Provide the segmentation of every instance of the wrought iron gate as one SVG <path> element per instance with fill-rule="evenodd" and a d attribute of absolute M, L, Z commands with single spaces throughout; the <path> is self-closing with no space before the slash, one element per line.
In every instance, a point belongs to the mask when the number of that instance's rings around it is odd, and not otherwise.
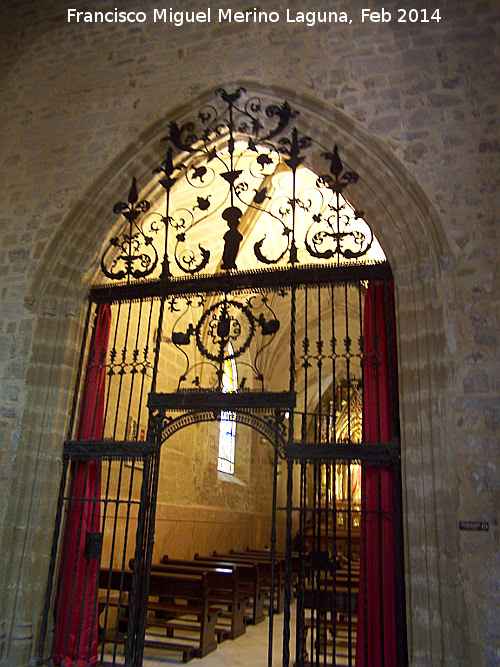
<path fill-rule="evenodd" d="M 299 493 L 298 505 L 292 506 L 293 492 L 288 492 L 288 515 L 291 573 L 296 599 L 295 666 L 355 665 L 406 665 L 404 598 L 401 555 L 402 551 L 399 434 L 393 310 L 390 278 L 380 276 L 379 280 L 333 284 L 327 288 L 333 296 L 329 303 L 321 305 L 319 295 L 313 304 L 306 287 L 304 299 L 305 336 L 302 340 L 301 369 L 305 390 L 299 391 L 294 415 L 296 436 L 286 447 L 290 485 L 295 480 Z M 321 388 L 308 409 L 307 387 Z M 308 313 L 318 308 L 318 315 L 314 323 L 307 322 Z M 336 379 L 323 383 L 322 377 Z M 294 465 L 299 473 L 293 475 Z"/>
<path fill-rule="evenodd" d="M 148 426 L 147 408 L 144 403 L 151 389 L 154 348 L 152 344 L 155 303 L 150 301 L 90 304 L 67 440 L 64 445 L 63 464 L 45 604 L 37 654 L 37 664 L 43 664 L 48 655 L 57 664 L 142 664 L 142 656 L 154 527 L 160 448 Z"/>
<path fill-rule="evenodd" d="M 283 665 L 406 665 L 405 643 L 396 358 L 390 270 L 366 221 L 344 198 L 344 190 L 357 182 L 358 174 L 343 167 L 337 148 L 324 153 L 330 172 L 319 177 L 301 165 L 313 140 L 287 128 L 297 115 L 287 103 L 266 106 L 240 89 L 231 94 L 220 91 L 221 108 L 205 106 L 195 121 L 169 124 L 166 158 L 155 171 L 161 192 L 154 205 L 140 198 L 135 178 L 126 199 L 113 209 L 126 220 L 121 233 L 111 239 L 100 263 L 106 283 L 92 287 L 86 330 L 78 380 L 63 461 L 63 472 L 37 662 L 80 659 L 80 664 L 142 665 L 161 444 L 179 429 L 231 413 L 237 421 L 256 429 L 270 441 L 287 468 L 286 565 Z M 224 363 L 230 358 L 238 365 L 239 391 L 223 392 Z M 296 646 L 290 648 L 291 608 L 296 607 Z"/>

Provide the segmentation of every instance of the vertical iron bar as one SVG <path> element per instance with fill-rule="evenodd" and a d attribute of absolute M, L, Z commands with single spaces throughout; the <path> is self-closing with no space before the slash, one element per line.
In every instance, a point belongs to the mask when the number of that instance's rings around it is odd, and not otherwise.
<path fill-rule="evenodd" d="M 336 376 L 337 372 L 336 365 L 337 360 L 336 345 L 336 336 L 335 299 L 335 288 L 333 285 L 331 288 L 331 349 L 332 367 L 333 389 L 333 444 L 337 442 L 336 430 L 337 398 L 337 389 Z"/>
<path fill-rule="evenodd" d="M 381 466 L 377 466 L 377 489 L 378 507 L 377 511 L 378 551 L 378 575 L 379 597 L 379 634 L 381 654 L 380 656 L 381 664 L 384 664 L 384 621 L 383 598 L 383 574 L 382 551 L 382 510 L 381 487 Z M 380 364 L 375 362 L 376 389 L 377 405 L 377 441 L 381 443 L 381 407 L 380 403 L 381 399 L 380 376 L 379 372 Z M 372 302 L 374 341 L 374 356 L 376 361 L 382 352 L 379 348 L 379 344 L 380 340 L 377 328 L 377 312 L 376 308 L 378 300 L 374 289 Z"/>
<path fill-rule="evenodd" d="M 328 593 L 328 580 L 330 556 L 329 541 L 329 521 L 327 476 L 328 462 L 323 463 L 325 471 L 325 481 L 323 486 L 323 474 L 321 473 L 322 488 L 324 488 L 324 504 L 325 526 L 325 554 L 326 558 L 324 574 L 324 586 L 323 603 L 322 607 L 323 611 L 323 629 L 324 651 L 324 661 L 326 666 L 327 660 L 327 643 Z M 335 582 L 333 582 L 333 586 L 335 587 Z"/>
<path fill-rule="evenodd" d="M 106 488 L 104 495 L 103 504 L 102 533 L 105 534 L 106 521 L 107 518 L 108 506 L 110 502 L 109 496 L 111 480 L 111 468 L 112 462 L 108 460 Z M 103 639 L 101 651 L 101 663 L 104 659 L 105 641 L 107 628 L 109 609 L 109 601 L 111 593 L 111 579 L 109 576 L 106 597 L 106 604 L 104 613 L 103 630 Z M 110 553 L 109 569 L 112 569 L 113 563 L 112 558 Z M 102 560 L 102 553 L 99 565 L 100 567 Z"/>
<path fill-rule="evenodd" d="M 164 255 L 162 265 L 161 278 L 167 278 L 170 274 L 168 254 L 168 233 L 170 217 L 170 196 L 172 184 L 168 184 L 166 188 L 165 216 L 164 218 L 165 232 L 164 251 Z M 171 150 L 169 147 L 169 151 L 167 154 L 167 160 L 166 164 L 167 170 L 171 162 Z"/>
<path fill-rule="evenodd" d="M 291 556 L 292 534 L 293 482 L 292 478 L 293 468 L 293 461 L 287 454 L 287 493 L 286 516 L 286 531 L 285 586 L 283 644 L 283 650 L 282 659 L 283 667 L 289 667 L 290 655 L 290 601 L 291 603 L 290 588 L 291 569 L 290 566 Z M 296 345 L 296 287 L 292 286 L 291 293 L 290 338 L 289 387 L 291 392 L 295 392 L 295 367 Z M 291 444 L 294 438 L 294 413 L 293 410 L 290 416 L 288 439 Z"/>
<path fill-rule="evenodd" d="M 344 291 L 345 323 L 345 348 L 346 370 L 347 392 L 346 400 L 347 402 L 348 430 L 348 441 L 351 445 L 351 364 L 351 355 L 352 357 L 349 323 L 348 294 L 348 284 L 344 282 Z"/>
<path fill-rule="evenodd" d="M 306 550 L 307 505 L 307 464 L 302 460 L 300 466 L 300 499 L 299 522 L 299 562 L 298 583 L 296 609 L 296 666 L 301 667 L 304 658 L 305 648 L 304 624 L 305 622 L 304 609 L 305 564 Z"/>
<path fill-rule="evenodd" d="M 138 620 L 138 631 L 136 647 L 136 664 L 142 666 L 144 646 L 144 640 L 146 627 L 147 601 L 149 593 L 149 586 L 152 557 L 154 544 L 156 511 L 158 488 L 160 465 L 161 443 L 159 438 L 155 438 L 158 448 L 157 452 L 152 457 L 154 465 L 151 475 L 151 485 L 149 489 L 149 493 L 147 531 L 145 535 L 145 557 L 143 560 L 143 571 L 141 591 L 142 597 L 141 601 L 140 616 Z"/>
<path fill-rule="evenodd" d="M 362 473 L 361 479 L 362 483 L 361 498 L 362 496 L 362 531 L 361 540 L 363 547 L 363 573 L 360 572 L 360 578 L 362 575 L 364 584 L 363 589 L 363 627 L 364 657 L 364 667 L 369 667 L 368 658 L 368 603 L 367 580 L 367 572 L 368 568 L 367 559 L 367 528 L 366 524 L 368 517 L 366 507 L 366 475 Z"/>
<path fill-rule="evenodd" d="M 351 461 L 347 461 L 347 547 L 348 569 L 347 603 L 348 605 L 348 666 L 352 667 L 352 616 L 351 609 L 352 587 L 351 583 L 352 567 L 352 480 Z M 345 346 L 346 371 L 347 391 L 346 400 L 348 429 L 347 434 L 348 443 L 352 446 L 351 397 L 351 346 L 349 314 L 349 288 L 347 283 L 344 283 L 344 305 L 345 327 L 345 338 L 344 342 Z"/>
<path fill-rule="evenodd" d="M 304 291 L 304 337 L 302 342 L 303 348 L 304 383 L 304 417 L 302 425 L 302 431 L 301 438 L 303 442 L 307 442 L 307 422 L 308 400 L 308 371 L 309 363 L 308 359 L 309 355 L 308 321 L 308 286 L 305 286 Z"/>
<path fill-rule="evenodd" d="M 319 428 L 320 436 L 319 441 L 323 442 L 322 431 L 322 398 L 323 394 L 322 381 L 323 349 L 321 313 L 321 293 L 322 287 L 318 284 L 317 295 L 318 302 L 317 305 L 318 329 L 317 333 L 318 337 L 317 344 L 317 354 L 318 376 L 318 395 L 319 413 L 318 418 L 320 427 Z"/>
<path fill-rule="evenodd" d="M 277 476 L 278 454 L 278 444 L 275 440 L 274 447 L 273 487 L 272 494 L 272 514 L 271 537 L 270 541 L 271 547 L 271 586 L 272 596 L 274 599 L 275 581 L 275 570 L 276 548 L 276 515 L 277 493 Z M 274 620 L 274 602 L 270 605 L 269 620 L 268 647 L 268 667 L 272 667 L 273 657 L 273 642 Z"/>
<path fill-rule="evenodd" d="M 112 542 L 111 553 L 110 557 L 111 563 L 113 562 L 115 549 L 118 521 L 119 508 L 120 502 L 121 488 L 123 472 L 123 459 L 120 459 L 119 464 L 118 481 L 116 493 L 115 509 L 113 525 Z M 117 610 L 117 617 L 119 617 L 122 610 L 122 602 L 121 604 L 123 588 L 123 570 L 122 568 L 119 596 L 119 600 Z M 116 661 L 116 655 L 118 647 L 118 638 L 116 632 L 113 650 L 113 662 Z"/>
<path fill-rule="evenodd" d="M 290 655 L 290 615 L 291 593 L 291 559 L 292 537 L 293 481 L 293 459 L 289 458 L 287 461 L 287 494 L 286 517 L 286 547 L 285 570 L 284 612 L 283 647 L 283 667 L 289 667 Z"/>
<path fill-rule="evenodd" d="M 123 549 L 121 563 L 121 568 L 123 572 L 126 568 L 126 556 L 128 536 L 129 535 L 130 517 L 131 510 L 133 503 L 133 498 L 132 500 L 133 490 L 134 476 L 136 463 L 136 459 L 132 459 L 128 493 L 128 499 L 123 501 L 126 505 L 125 526 L 123 542 Z"/>
<path fill-rule="evenodd" d="M 44 664 L 45 642 L 48 624 L 55 573 L 58 548 L 60 530 L 62 521 L 62 514 L 64 502 L 64 494 L 68 472 L 68 460 L 63 457 L 62 469 L 56 514 L 52 544 L 50 557 L 48 577 L 39 638 L 35 664 L 40 665 Z M 59 616 L 56 611 L 55 617 Z"/>
<path fill-rule="evenodd" d="M 139 434 L 137 431 L 135 439 L 133 436 L 135 434 L 129 434 L 127 430 L 130 417 L 131 417 L 131 411 L 134 394 L 134 386 L 137 373 L 136 368 L 132 365 L 131 380 L 129 390 L 128 404 L 126 410 L 126 430 L 124 440 L 139 440 Z M 143 300 L 140 298 L 139 305 L 139 311 L 137 315 L 137 321 L 135 337 L 135 343 L 132 355 L 132 362 L 137 362 L 138 356 L 138 349 L 141 324 L 141 317 L 143 305 Z M 137 420 L 137 428 L 139 425 L 139 420 Z M 129 308 L 132 309 L 132 301 Z"/>
<path fill-rule="evenodd" d="M 352 640 L 353 636 L 352 621 L 352 559 L 353 555 L 352 546 L 352 477 L 351 468 L 352 464 L 350 460 L 348 463 L 348 503 L 347 518 L 348 524 L 347 528 L 348 560 L 348 589 L 347 593 L 348 605 L 348 663 L 349 667 L 352 667 Z"/>
<path fill-rule="evenodd" d="M 112 436 L 113 441 L 117 439 L 118 417 L 119 417 L 122 392 L 124 383 L 126 360 L 129 340 L 128 342 L 130 328 L 131 324 L 132 302 L 128 302 L 128 307 L 129 305 L 125 331 L 124 344 L 121 353 L 121 368 L 119 372 L 119 380 L 115 406 L 116 406 L 114 423 L 113 427 Z M 125 440 L 127 435 L 126 431 L 122 440 Z M 125 423 L 125 429 L 127 429 L 127 423 Z"/>
<path fill-rule="evenodd" d="M 133 651 L 135 659 L 134 664 L 142 665 L 146 624 L 147 604 L 152 556 L 154 543 L 157 494 L 158 488 L 161 440 L 161 435 L 154 426 L 153 416 L 150 411 L 148 419 L 148 427 L 147 440 L 155 442 L 158 446 L 158 450 L 152 457 L 144 461 L 143 482 L 141 490 L 141 502 L 139 510 L 138 532 L 136 538 L 136 551 L 134 561 L 134 569 L 133 582 L 137 583 L 137 576 L 140 576 L 141 589 L 136 628 Z M 165 302 L 165 298 L 161 298 L 154 351 L 153 374 L 151 385 L 151 392 L 156 391 L 158 377 Z M 148 342 L 152 313 L 151 309 L 148 327 Z M 135 591 L 137 597 L 140 591 Z"/>
<path fill-rule="evenodd" d="M 143 371 L 141 371 L 142 375 L 141 386 L 138 398 L 138 406 L 137 421 L 140 425 L 141 417 L 141 409 L 143 405 L 143 401 L 145 389 L 147 375 L 146 371 L 150 346 L 150 340 L 153 315 L 154 301 L 150 300 L 149 314 L 145 342 L 146 344 L 143 351 L 144 359 L 144 364 Z"/>
<path fill-rule="evenodd" d="M 100 480 L 102 462 L 100 460 L 95 462 L 97 467 L 95 485 L 92 503 L 92 515 L 90 525 L 92 531 L 94 526 L 95 513 L 97 504 L 100 504 L 100 499 L 96 499 Z M 97 620 L 98 604 L 99 572 L 99 564 L 97 564 L 97 568 L 96 579 L 93 592 L 94 596 L 93 614 Z M 94 634 L 94 624 L 92 624 L 90 638 L 88 643 L 87 662 L 90 663 L 92 645 Z M 83 605 L 80 621 L 79 633 L 77 645 L 77 655 L 80 644 L 83 620 Z M 85 591 L 87 588 L 88 573 L 90 565 L 90 559 L 89 559 L 86 566 L 85 581 Z"/>
<path fill-rule="evenodd" d="M 333 443 L 337 443 L 337 434 L 336 430 L 337 420 L 337 412 L 339 409 L 337 402 L 337 377 L 336 324 L 335 291 L 335 286 L 331 286 L 331 347 L 332 369 L 333 385 L 332 408 L 332 419 L 333 423 L 332 432 L 332 439 Z M 336 624 L 337 614 L 336 573 L 337 541 L 337 507 L 336 486 L 337 460 L 333 461 L 333 487 L 332 492 L 333 514 L 333 551 L 334 565 L 335 569 L 333 575 L 334 579 L 332 599 L 332 615 L 334 646 L 333 652 L 334 654 L 334 666 L 336 663 L 336 650 L 337 628 Z"/>
<path fill-rule="evenodd" d="M 336 665 L 337 621 L 337 597 L 336 593 L 337 575 L 337 541 L 336 532 L 337 528 L 336 523 L 337 516 L 336 507 L 335 478 L 335 461 L 332 469 L 332 464 L 329 465 L 328 478 L 328 484 L 331 491 L 332 515 L 332 532 L 333 570 L 333 585 L 334 591 L 332 595 L 332 605 L 331 614 L 333 630 L 334 651 L 333 664 Z"/>
<path fill-rule="evenodd" d="M 296 176 L 297 164 L 292 166 L 292 196 L 291 200 L 292 208 L 292 229 L 289 259 L 290 264 L 294 265 L 297 261 L 296 231 L 296 208 L 297 204 L 296 193 Z"/>
<path fill-rule="evenodd" d="M 125 648 L 125 666 L 130 667 L 134 662 L 134 653 L 136 649 L 138 617 L 139 611 L 142 606 L 140 599 L 144 583 L 142 575 L 142 568 L 144 557 L 144 543 L 143 545 L 147 509 L 149 493 L 149 479 L 151 472 L 151 460 L 148 456 L 144 461 L 143 474 L 136 540 L 136 546 L 134 556 L 132 583 L 130 597 L 129 618 Z M 147 596 L 143 599 L 147 600 Z"/>
<path fill-rule="evenodd" d="M 316 570 L 317 564 L 315 555 L 314 555 L 318 548 L 317 545 L 317 463 L 312 463 L 313 475 L 312 516 L 313 523 L 312 528 L 311 571 L 311 597 L 312 601 L 311 606 L 311 639 L 310 637 L 311 645 L 311 662 L 315 655 L 315 637 L 317 629 L 315 625 L 316 621 L 316 615 L 315 600 L 317 585 L 316 576 Z"/>
<path fill-rule="evenodd" d="M 165 302 L 165 298 L 162 298 L 160 302 L 160 306 L 158 318 L 158 323 L 156 335 L 155 346 L 154 360 L 153 369 L 153 376 L 151 386 L 151 391 L 152 393 L 156 392 L 157 383 L 159 367 L 160 349 L 162 334 L 164 312 Z"/>
<path fill-rule="evenodd" d="M 118 332 L 119 330 L 122 302 L 118 302 L 118 305 L 116 315 L 116 321 L 114 330 L 113 343 L 109 351 L 109 363 L 110 367 L 109 382 L 107 383 L 105 403 L 103 413 L 103 423 L 105 428 L 108 418 L 108 412 L 110 408 L 116 407 L 117 412 L 118 410 L 118 405 L 116 401 L 111 406 L 111 386 L 114 385 L 113 379 L 115 375 L 112 367 L 116 353 L 116 348 Z"/>

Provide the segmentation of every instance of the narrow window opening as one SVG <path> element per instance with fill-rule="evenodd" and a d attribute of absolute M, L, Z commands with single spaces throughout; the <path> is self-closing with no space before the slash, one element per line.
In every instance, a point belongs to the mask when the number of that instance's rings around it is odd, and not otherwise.
<path fill-rule="evenodd" d="M 218 462 L 217 471 L 234 475 L 235 469 L 236 420 L 236 416 L 234 412 L 226 411 L 221 411 L 219 431 L 219 445 Z M 236 364 L 234 359 L 232 346 L 228 342 L 227 357 L 223 362 L 222 391 L 225 393 L 237 391 L 237 375 Z"/>

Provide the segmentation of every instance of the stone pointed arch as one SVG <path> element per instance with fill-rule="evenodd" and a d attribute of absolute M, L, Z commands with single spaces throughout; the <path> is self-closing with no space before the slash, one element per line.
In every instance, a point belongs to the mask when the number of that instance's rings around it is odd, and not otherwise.
<path fill-rule="evenodd" d="M 398 332 L 405 537 L 405 559 L 410 651 L 413 664 L 439 664 L 447 649 L 445 618 L 453 618 L 464 600 L 448 591 L 446 607 L 440 588 L 448 585 L 440 570 L 453 580 L 454 572 L 440 556 L 436 524 L 446 520 L 445 513 L 455 502 L 451 485 L 447 487 L 436 461 L 445 446 L 440 414 L 447 365 L 442 353 L 444 342 L 440 262 L 450 254 L 438 216 L 417 182 L 391 152 L 341 111 L 309 98 L 280 88 L 269 90 L 251 82 L 230 82 L 226 87 L 245 86 L 247 90 L 279 100 L 285 99 L 300 110 L 302 127 L 329 151 L 335 141 L 342 149 L 344 162 L 361 175 L 354 202 L 362 207 L 385 251 L 395 275 Z M 7 542 L 19 544 L 14 551 L 4 545 L 3 553 L 10 553 L 2 574 L 1 602 L 4 615 L 0 620 L 5 626 L 5 653 L 12 664 L 26 664 L 32 655 L 43 596 L 44 577 L 38 576 L 47 566 L 51 536 L 51 520 L 55 510 L 61 443 L 64 437 L 84 318 L 84 300 L 95 275 L 102 246 L 117 224 L 111 213 L 114 203 L 122 199 L 132 176 L 136 176 L 147 194 L 151 181 L 150 165 L 160 160 L 159 141 L 165 131 L 165 119 L 160 119 L 144 132 L 102 173 L 59 225 L 39 262 L 26 305 L 38 315 L 33 350 L 28 371 L 26 401 L 20 428 L 17 468 L 5 512 L 10 527 L 4 532 Z M 213 97 L 213 91 L 206 91 L 184 108 L 168 110 L 167 119 L 184 117 Z M 457 541 L 450 536 L 447 553 L 452 556 Z M 16 539 L 20 525 L 26 527 L 23 543 Z M 320 168 L 314 161 L 307 166 L 318 172 Z"/>

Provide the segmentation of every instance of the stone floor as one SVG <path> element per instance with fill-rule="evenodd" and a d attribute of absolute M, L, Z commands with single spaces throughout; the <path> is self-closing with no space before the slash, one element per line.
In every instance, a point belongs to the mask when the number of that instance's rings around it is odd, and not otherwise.
<path fill-rule="evenodd" d="M 233 641 L 229 640 L 222 642 L 215 651 L 201 659 L 193 659 L 190 664 L 194 667 L 262 667 L 278 667 L 282 665 L 283 638 L 283 613 L 274 616 L 273 649 L 273 656 L 271 665 L 268 660 L 269 619 L 255 626 L 247 626 L 246 633 Z M 157 667 L 178 664 L 182 664 L 181 658 L 177 655 L 172 654 L 145 659 L 143 663 L 144 667 Z M 294 638 L 295 632 L 295 610 L 293 604 L 291 614 L 290 665 L 294 662 L 293 652 L 295 644 Z"/>
<path fill-rule="evenodd" d="M 227 640 L 218 645 L 217 649 L 201 659 L 194 658 L 190 663 L 194 667 L 278 667 L 282 665 L 283 640 L 283 627 L 284 613 L 274 616 L 273 649 L 273 657 L 269 663 L 268 649 L 269 635 L 269 618 L 255 626 L 248 625 L 245 634 L 234 640 Z M 182 654 L 174 652 L 156 651 L 152 649 L 145 648 L 143 667 L 166 667 L 173 665 L 182 664 Z M 290 645 L 290 664 L 294 664 L 295 630 L 295 605 L 292 605 L 290 627 L 291 632 Z M 123 659 L 121 655 L 116 655 L 114 661 L 111 655 L 106 655 L 103 665 L 113 664 L 120 665 Z M 148 632 L 154 632 L 154 628 L 150 628 Z M 164 631 L 158 630 L 164 637 Z"/>
<path fill-rule="evenodd" d="M 269 618 L 256 626 L 248 625 L 245 634 L 233 641 L 227 640 L 218 645 L 217 649 L 201 659 L 193 658 L 189 663 L 194 667 L 281 667 L 283 651 L 283 630 L 284 614 L 274 616 L 273 649 L 272 660 L 269 661 L 268 649 L 269 635 Z M 156 651 L 146 648 L 144 656 L 143 667 L 165 667 L 182 664 L 182 654 L 175 652 Z M 340 645 L 337 649 L 335 662 L 330 654 L 327 660 L 327 664 L 334 664 L 340 667 L 354 664 L 354 654 L 349 661 L 346 637 L 339 636 Z M 290 665 L 295 664 L 295 605 L 291 606 L 290 635 Z M 112 664 L 121 665 L 120 656 L 117 656 L 116 662 L 105 660 L 104 665 Z M 158 629 L 159 634 L 164 637 L 164 630 Z M 150 628 L 148 632 L 154 632 L 154 628 Z"/>
<path fill-rule="evenodd" d="M 283 651 L 283 613 L 274 618 L 273 648 L 272 659 L 269 663 L 268 643 L 269 639 L 269 620 L 254 626 L 248 626 L 245 634 L 234 641 L 228 640 L 219 645 L 217 649 L 200 660 L 194 658 L 191 664 L 196 667 L 281 667 Z M 355 660 L 354 650 L 350 661 L 348 657 L 347 641 L 346 632 L 340 631 L 336 659 L 330 654 L 327 658 L 327 664 L 334 664 L 340 667 L 354 664 Z M 153 658 L 149 658 L 143 662 L 144 667 L 156 667 L 179 664 L 183 661 L 178 655 L 163 655 Z M 291 632 L 290 643 L 290 665 L 295 664 L 295 607 L 292 605 L 290 628 Z M 323 665 L 323 656 L 319 660 Z"/>

